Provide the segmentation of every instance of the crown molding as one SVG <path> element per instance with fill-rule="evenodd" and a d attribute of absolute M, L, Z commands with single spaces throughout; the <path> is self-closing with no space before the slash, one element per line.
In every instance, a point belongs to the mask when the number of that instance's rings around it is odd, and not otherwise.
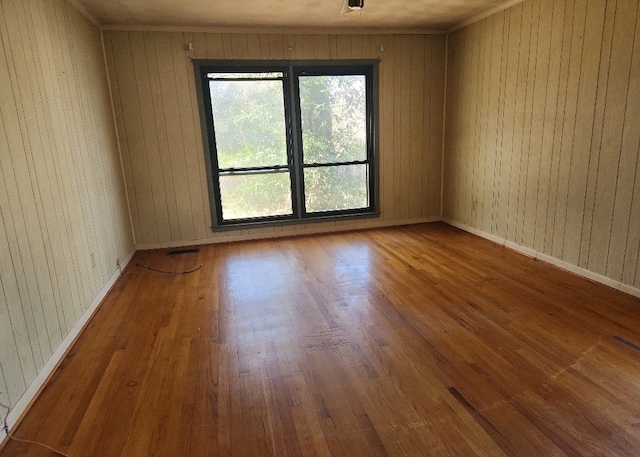
<path fill-rule="evenodd" d="M 102 28 L 102 24 L 81 4 L 78 0 L 67 0 L 70 4 L 84 16 L 97 27 L 100 29 Z"/>
<path fill-rule="evenodd" d="M 340 27 L 306 27 L 302 28 L 298 27 L 294 28 L 284 27 L 255 27 L 239 26 L 233 27 L 213 26 L 209 27 L 187 26 L 151 25 L 131 25 L 107 24 L 102 26 L 102 30 L 113 31 L 161 32 L 200 33 L 240 33 L 263 34 L 285 34 L 289 35 L 296 34 L 332 34 L 351 35 L 355 34 L 378 35 L 414 34 L 415 35 L 436 35 L 445 34 L 446 30 L 407 28 L 386 28 L 352 27 L 348 28 Z"/>
<path fill-rule="evenodd" d="M 339 27 L 265 27 L 233 26 L 187 26 L 165 25 L 136 25 L 114 24 L 102 24 L 77 0 L 67 0 L 71 5 L 101 30 L 120 31 L 163 32 L 198 33 L 244 33 L 267 34 L 331 34 L 350 35 L 354 34 L 377 35 L 401 35 L 405 34 L 418 35 L 439 35 L 452 33 L 525 1 L 526 0 L 511 0 L 504 3 L 457 24 L 448 29 L 390 28 L 360 27 L 351 28 Z"/>
<path fill-rule="evenodd" d="M 516 5 L 526 0 L 511 0 L 488 10 L 473 17 L 459 23 L 455 25 L 446 31 L 447 35 L 484 19 Z"/>

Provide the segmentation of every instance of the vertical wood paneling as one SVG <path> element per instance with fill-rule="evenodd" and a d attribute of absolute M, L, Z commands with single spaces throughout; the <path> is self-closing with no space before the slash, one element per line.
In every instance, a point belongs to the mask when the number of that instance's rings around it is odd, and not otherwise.
<path fill-rule="evenodd" d="M 146 33 L 144 37 L 144 46 L 145 54 L 143 63 L 148 64 L 150 97 L 152 104 L 152 117 L 149 121 L 155 128 L 157 147 L 156 167 L 160 167 L 160 172 L 163 177 L 164 186 L 162 195 L 164 202 L 161 207 L 167 211 L 161 218 L 162 232 L 171 236 L 180 236 L 180 229 L 175 189 L 175 183 L 172 171 L 169 139 L 167 133 L 165 114 L 162 109 L 162 104 L 156 101 L 163 101 L 163 96 L 160 75 L 160 63 L 157 50 L 157 43 L 153 38 L 152 34 Z M 204 48 L 204 41 L 199 47 Z"/>
<path fill-rule="evenodd" d="M 551 11 L 551 17 L 550 30 L 547 29 L 547 19 L 541 19 L 543 29 L 550 37 L 550 42 L 548 55 L 539 56 L 539 60 L 548 61 L 548 73 L 546 79 L 538 82 L 546 88 L 545 94 L 544 117 L 542 124 L 535 134 L 541 137 L 539 172 L 537 191 L 535 221 L 526 221 L 532 223 L 534 227 L 534 238 L 533 247 L 539 251 L 544 250 L 546 221 L 547 217 L 547 205 L 544 203 L 549 201 L 550 197 L 551 170 L 553 142 L 554 141 L 553 132 L 558 109 L 557 104 L 559 93 L 559 76 L 561 59 L 557 57 L 561 54 L 563 33 L 565 2 L 557 2 L 550 0 L 545 0 L 541 6 L 543 11 Z"/>
<path fill-rule="evenodd" d="M 260 59 L 260 35 L 254 34 L 250 34 L 247 38 L 247 59 Z M 207 56 L 205 53 L 205 57 Z"/>
<path fill-rule="evenodd" d="M 395 205 L 393 192 L 394 150 L 394 144 L 396 137 L 393 116 L 395 106 L 393 101 L 394 83 L 395 54 L 393 50 L 393 37 L 385 35 L 379 45 L 385 50 L 380 52 L 385 65 L 380 65 L 379 78 L 379 106 L 380 114 L 379 123 L 380 133 L 379 138 L 381 151 L 389 151 L 385 154 L 380 154 L 379 161 L 380 190 L 385 189 L 385 192 L 380 191 L 380 202 L 382 210 L 382 219 L 387 220 L 393 219 L 393 209 Z"/>
<path fill-rule="evenodd" d="M 42 153 L 44 147 L 42 143 L 45 132 L 40 136 L 39 116 L 36 111 L 35 90 L 32 86 L 33 81 L 29 76 L 32 71 L 26 59 L 31 56 L 23 51 L 30 44 L 25 22 L 24 3 L 10 2 L 4 4 L 6 32 L 3 36 L 3 41 L 8 48 L 17 50 L 7 59 L 10 83 L 20 99 L 20 106 L 15 102 L 14 116 L 5 115 L 5 120 L 14 123 L 7 128 L 9 134 L 16 133 L 14 147 L 10 147 L 16 172 L 20 195 L 28 195 L 27 208 L 23 208 L 23 213 L 27 219 L 27 238 L 24 245 L 29 245 L 34 263 L 32 282 L 30 320 L 33 325 L 31 332 L 40 347 L 35 351 L 38 365 L 42 365 L 51 353 L 51 344 L 48 337 L 48 332 L 44 309 L 49 309 L 52 302 L 52 294 L 47 255 L 47 233 L 40 230 L 41 226 L 45 225 L 43 205 L 37 183 L 38 177 L 33 155 Z M 6 21 L 9 17 L 15 17 L 16 21 Z M 41 186 L 46 189 L 46 183 L 42 182 Z M 40 170 L 43 164 L 38 160 Z"/>
<path fill-rule="evenodd" d="M 112 44 L 113 56 L 114 60 L 128 61 L 129 65 L 118 67 L 114 72 L 115 82 L 112 86 L 113 90 L 123 91 L 122 103 L 117 104 L 122 109 L 121 118 L 129 120 L 120 136 L 122 142 L 126 144 L 128 148 L 123 148 L 123 158 L 126 168 L 133 170 L 137 177 L 135 182 L 131 181 L 132 190 L 129 194 L 130 198 L 130 205 L 135 208 L 134 219 L 139 225 L 134 225 L 134 229 L 140 227 L 140 232 L 136 234 L 136 241 L 141 241 L 146 238 L 157 237 L 157 224 L 153 202 L 153 190 L 151 184 L 149 172 L 145 165 L 147 152 L 145 147 L 144 132 L 140 107 L 139 92 L 131 89 L 136 86 L 136 76 L 134 71 L 132 50 L 129 33 L 114 36 Z M 154 220 L 152 224 L 139 224 L 137 218 Z M 134 103 L 134 98 L 139 103 Z"/>
<path fill-rule="evenodd" d="M 565 12 L 563 25 L 562 46 L 560 52 L 560 65 L 559 76 L 557 81 L 558 85 L 557 114 L 552 132 L 553 140 L 551 155 L 550 185 L 548 195 L 548 203 L 546 207 L 546 211 L 545 252 L 551 253 L 553 248 L 554 232 L 558 190 L 558 180 L 560 164 L 564 122 L 566 109 L 565 110 L 568 86 L 568 79 L 573 22 L 574 6 L 574 1 L 569 0 L 565 2 L 560 2 L 565 4 Z"/>
<path fill-rule="evenodd" d="M 192 58 L 249 60 L 254 59 L 357 59 L 380 58 L 380 179 L 381 221 L 390 223 L 439 216 L 440 205 L 442 125 L 444 82 L 444 36 L 426 35 L 322 35 L 177 33 L 105 31 L 106 50 L 123 153 L 123 159 L 137 243 L 147 244 L 208 238 L 224 238 L 231 233 L 212 233 L 200 120 L 196 102 Z M 303 226 L 244 230 L 245 237 L 278 232 L 292 233 L 306 229 L 343 228 L 376 224 L 378 220 L 359 220 L 309 224 Z M 189 51 L 188 43 L 193 43 L 193 51 Z"/>
<path fill-rule="evenodd" d="M 447 119 L 447 138 L 445 156 L 445 216 L 468 225 L 632 286 L 639 287 L 638 261 L 640 241 L 640 185 L 638 181 L 640 133 L 637 127 L 640 117 L 638 3 L 633 0 L 612 0 L 605 2 L 590 2 L 586 0 L 529 0 L 450 35 Z M 494 89 L 496 65 L 501 65 L 498 89 Z M 491 95 L 488 100 L 481 99 L 488 91 Z M 501 51 L 503 55 L 500 61 L 494 56 Z"/>
<path fill-rule="evenodd" d="M 79 149 L 75 142 L 77 138 L 77 133 L 73 127 L 75 122 L 72 116 L 73 110 L 69 110 L 66 101 L 70 99 L 70 95 L 74 82 L 72 78 L 47 78 L 53 87 L 49 104 L 54 125 L 55 138 L 59 160 L 54 161 L 58 174 L 58 180 L 63 191 L 58 197 L 65 201 L 71 200 L 80 201 L 79 174 L 75 171 L 77 164 L 73 157 L 73 151 Z M 67 270 L 67 278 L 69 278 L 73 305 L 71 312 L 65 313 L 67 320 L 66 331 L 70 328 L 82 311 L 82 301 L 91 282 L 88 267 L 90 260 L 80 254 L 87 250 L 87 233 L 80 224 L 71 223 L 82 217 L 80 205 L 62 205 L 64 222 L 64 230 L 67 239 L 65 245 L 68 249 L 67 268 L 74 267 L 75 275 Z M 64 13 L 53 3 L 46 3 L 46 8 L 42 11 L 48 25 L 48 30 L 54 42 L 63 44 L 67 40 L 65 28 L 58 26 L 64 19 Z M 53 68 L 66 68 L 69 64 L 69 46 L 58 46 L 51 52 L 46 53 Z M 65 175 L 71 179 L 63 179 Z"/>
<path fill-rule="evenodd" d="M 184 66 L 181 80 L 182 84 L 178 87 L 181 93 L 186 91 L 187 95 L 183 97 L 188 103 L 185 107 L 185 113 L 181 115 L 188 124 L 185 128 L 187 132 L 187 138 L 185 151 L 187 155 L 187 163 L 190 179 L 190 192 L 192 196 L 192 204 L 194 224 L 194 238 L 203 239 L 207 236 L 211 222 L 207 194 L 206 175 L 199 171 L 204 170 L 205 162 L 202 147 L 203 142 L 200 124 L 199 111 L 196 94 L 192 89 L 195 81 L 194 69 L 189 61 L 183 60 Z M 188 42 L 192 42 L 191 37 L 186 37 Z"/>
<path fill-rule="evenodd" d="M 584 116 L 584 113 L 578 113 L 578 96 L 580 87 L 584 37 L 585 33 L 586 0 L 575 0 L 572 15 L 573 23 L 568 60 L 568 78 L 566 88 L 566 95 L 564 107 L 564 121 L 562 125 L 560 146 L 558 162 L 558 170 L 554 224 L 552 239 L 552 248 L 551 252 L 554 257 L 568 259 L 572 254 L 565 251 L 564 246 L 570 193 L 581 191 L 569 188 L 572 173 L 571 164 L 574 153 L 573 147 L 576 131 L 577 118 Z"/>
<path fill-rule="evenodd" d="M 593 33 L 584 34 L 583 47 L 583 54 L 580 67 L 581 71 L 578 92 L 577 112 L 581 113 L 576 120 L 574 142 L 572 148 L 572 156 L 569 168 L 570 172 L 568 200 L 566 215 L 566 225 L 579 227 L 583 220 L 591 137 L 594 126 L 594 116 L 598 77 L 599 57 L 603 37 L 601 32 L 604 24 L 605 10 L 605 4 L 598 2 L 588 2 L 586 14 L 585 30 L 592 30 Z M 564 250 L 567 261 L 573 264 L 578 264 L 580 255 L 580 236 L 568 235 L 565 231 L 564 238 Z"/>
<path fill-rule="evenodd" d="M 11 403 L 11 399 L 10 399 L 4 374 L 2 367 L 2 365 L 0 365 L 0 403 L 7 405 Z"/>
<path fill-rule="evenodd" d="M 134 234 L 140 233 L 139 218 L 137 206 L 135 200 L 135 187 L 131 176 L 125 173 L 125 184 L 128 190 L 128 204 L 131 217 L 131 222 Z M 114 54 L 113 41 L 109 39 L 109 35 L 103 35 L 104 41 L 104 54 L 109 70 L 109 78 L 111 82 L 111 89 L 113 94 L 119 90 L 120 81 L 117 74 L 113 73 L 113 67 L 111 64 L 115 58 Z M 130 167 L 129 157 L 127 151 L 129 147 L 129 143 L 121 136 L 127 134 L 124 129 L 119 132 L 120 138 L 120 148 L 122 160 L 122 168 Z M 117 123 L 122 122 L 123 116 L 123 109 L 119 99 L 112 100 L 115 120 Z"/>
<path fill-rule="evenodd" d="M 475 185 L 473 191 L 474 195 L 484 195 L 484 189 L 485 166 L 486 158 L 489 152 L 486 148 L 487 118 L 486 111 L 488 103 L 488 84 L 490 72 L 486 70 L 490 64 L 490 59 L 489 55 L 491 48 L 489 41 L 492 35 L 485 33 L 488 23 L 481 23 L 478 29 L 479 37 L 484 43 L 483 52 L 478 55 L 479 63 L 481 69 L 477 83 L 480 89 L 477 100 L 474 114 L 477 119 L 483 119 L 481 123 L 475 126 L 475 128 L 473 140 L 475 147 L 485 151 L 485 154 L 477 155 L 474 160 L 475 164 L 472 171 L 477 175 L 472 181 Z M 482 226 L 484 213 L 483 210 L 484 202 L 483 198 L 478 198 L 473 210 L 477 216 Z"/>
<path fill-rule="evenodd" d="M 49 302 L 55 306 L 44 306 L 48 311 L 45 316 L 51 344 L 54 349 L 62 339 L 72 322 L 67 317 L 62 303 L 70 303 L 69 284 L 62 286 L 68 276 L 67 267 L 71 262 L 65 248 L 55 250 L 54 246 L 64 247 L 67 236 L 61 224 L 63 210 L 61 205 L 56 204 L 57 196 L 63 195 L 56 173 L 55 161 L 48 160 L 49 151 L 54 150 L 55 141 L 52 112 L 52 116 L 39 116 L 40 124 L 40 135 L 43 139 L 44 150 L 33 149 L 32 166 L 37 170 L 36 174 L 40 189 L 40 198 L 43 204 L 44 222 L 48 229 L 44 240 L 48 248 L 46 252 L 49 265 L 49 276 L 52 286 L 52 293 L 49 297 Z M 37 3 L 30 2 L 23 5 L 30 10 L 25 16 L 28 20 L 29 39 L 37 54 L 30 53 L 30 67 L 35 76 L 33 84 L 38 87 L 36 95 L 40 100 L 45 100 L 45 106 L 53 107 L 55 102 L 52 98 L 53 89 L 52 78 L 42 77 L 42 73 L 38 71 L 41 58 L 44 65 L 51 64 L 45 51 L 47 45 L 44 35 L 36 32 L 45 26 L 41 19 Z M 95 117 L 89 117 L 90 121 L 95 122 Z"/>
<path fill-rule="evenodd" d="M 478 179 L 480 183 L 478 191 L 482 196 L 478 201 L 477 210 L 482 226 L 487 227 L 491 225 L 491 214 L 490 210 L 492 205 L 491 187 L 488 185 L 491 178 L 491 166 L 494 162 L 495 149 L 491 148 L 492 140 L 492 136 L 495 135 L 495 129 L 491 127 L 496 117 L 497 110 L 493 109 L 491 105 L 493 101 L 497 99 L 497 95 L 493 93 L 495 90 L 493 83 L 495 76 L 492 67 L 494 60 L 493 56 L 496 52 L 496 47 L 493 46 L 494 34 L 489 31 L 494 29 L 493 25 L 494 19 L 492 17 L 486 25 L 489 32 L 484 34 L 485 44 L 483 55 L 483 60 L 485 68 L 483 82 L 481 111 L 483 119 L 482 126 L 478 140 L 485 153 L 481 158 Z M 494 115 L 490 115 L 493 111 Z"/>
<path fill-rule="evenodd" d="M 465 75 L 464 68 L 460 64 L 462 57 L 458 60 L 452 60 L 447 68 L 448 68 L 447 93 L 447 119 L 453 119 L 457 126 L 460 137 L 455 141 L 460 141 L 461 145 L 465 143 L 466 138 L 465 134 L 466 130 L 462 127 L 466 119 L 465 112 L 466 108 L 466 104 L 461 103 L 461 98 L 464 90 L 463 79 Z M 463 188 L 465 181 L 444 180 L 445 188 L 444 194 L 452 201 L 458 212 L 460 209 L 459 202 L 462 200 Z M 464 43 L 463 34 L 468 33 L 465 29 L 463 33 L 449 36 L 449 49 L 456 48 L 458 53 L 463 53 L 465 48 Z M 451 157 L 450 167 L 460 173 L 461 164 L 464 159 L 464 153 L 456 157 Z M 455 87 L 454 92 L 459 95 L 456 98 L 449 96 L 450 87 Z M 447 149 L 448 143 L 454 140 L 447 135 L 446 137 L 445 152 Z M 465 151 L 464 147 L 461 151 Z"/>
<path fill-rule="evenodd" d="M 499 206 L 502 210 L 498 212 L 501 217 L 498 230 L 502 237 L 507 237 L 509 228 L 515 218 L 511 205 L 512 181 L 515 144 L 514 139 L 516 127 L 516 104 L 515 100 L 519 79 L 518 67 L 520 55 L 519 51 L 521 36 L 520 32 L 522 16 L 522 4 L 514 8 L 509 16 L 508 43 L 509 43 L 505 81 L 505 96 L 506 124 L 503 128 L 502 134 L 503 148 L 504 171 L 500 178 L 501 184 L 501 195 L 502 199 Z M 471 154 L 474 152 L 467 149 L 465 154 Z M 459 206 L 466 206 L 466 202 L 460 202 Z M 452 175 L 446 179 L 456 179 Z M 448 155 L 448 149 L 445 153 L 445 160 Z M 462 67 L 464 62 L 459 62 Z"/>
<path fill-rule="evenodd" d="M 393 152 L 393 161 L 391 173 L 393 204 L 390 217 L 392 219 L 402 219 L 400 195 L 401 193 L 401 179 L 395 178 L 402 175 L 402 143 L 401 139 L 403 134 L 402 123 L 403 101 L 401 97 L 402 91 L 402 75 L 405 64 L 402 57 L 402 36 L 393 36 L 392 51 L 394 55 L 393 80 L 393 94 L 391 98 L 393 105 L 393 129 L 394 133 Z"/>
<path fill-rule="evenodd" d="M 313 56 L 317 59 L 329 59 L 329 35 L 314 35 L 314 52 Z"/>
<path fill-rule="evenodd" d="M 410 139 L 409 152 L 409 167 L 408 180 L 411 189 L 421 189 L 428 188 L 428 175 L 423 174 L 423 159 L 422 151 L 425 146 L 424 135 L 424 94 L 425 76 L 424 72 L 425 60 L 425 37 L 420 35 L 410 36 L 410 58 L 409 69 L 410 85 L 409 89 L 410 97 L 409 109 L 410 117 L 408 128 L 414 133 Z M 410 192 L 408 200 L 408 219 L 420 218 L 422 213 L 422 192 Z"/>
<path fill-rule="evenodd" d="M 64 0 L 7 1 L 0 3 L 0 367 L 1 399 L 13 406 L 116 269 L 116 260 L 124 258 L 133 245 L 116 142 L 99 30 Z"/>
<path fill-rule="evenodd" d="M 510 239 L 516 240 L 520 238 L 520 231 L 521 227 L 517 225 L 520 206 L 520 184 L 523 177 L 522 163 L 528 158 L 523 152 L 525 132 L 524 130 L 525 118 L 529 110 L 525 108 L 526 104 L 527 86 L 529 79 L 529 55 L 528 51 L 530 43 L 532 5 L 531 2 L 523 2 L 519 13 L 519 45 L 516 71 L 517 79 L 514 103 L 514 125 L 511 164 L 509 204 L 508 209 L 508 229 L 507 233 Z M 472 125 L 478 124 L 474 121 Z"/>
<path fill-rule="evenodd" d="M 141 147 L 144 152 L 141 156 L 142 160 L 147 166 L 146 171 L 149 176 L 162 174 L 159 143 L 158 139 L 159 135 L 155 134 L 156 128 L 154 114 L 154 107 L 152 102 L 150 109 L 140 110 L 138 114 L 141 131 Z M 151 78 L 146 78 L 141 75 L 153 75 L 148 67 L 146 56 L 151 50 L 146 50 L 143 33 L 130 33 L 128 42 L 131 50 L 132 73 L 133 81 L 137 81 L 138 92 L 137 96 L 141 100 L 148 100 L 153 101 L 151 89 Z M 153 231 L 158 236 L 170 236 L 168 216 L 168 205 L 166 197 L 150 178 L 149 181 L 149 188 L 151 199 L 149 207 L 156 221 Z"/>
<path fill-rule="evenodd" d="M 530 185 L 533 176 L 537 175 L 536 160 L 540 148 L 536 148 L 534 153 L 531 143 L 534 120 L 540 111 L 540 105 L 536 102 L 541 98 L 536 92 L 540 85 L 538 81 L 544 80 L 543 76 L 538 73 L 538 52 L 540 20 L 540 3 L 532 2 L 532 8 L 530 20 L 528 71 L 528 80 L 525 101 L 525 105 L 533 108 L 526 110 L 523 127 L 522 151 L 528 151 L 521 163 L 521 173 L 526 173 L 520 181 L 519 189 L 517 225 L 522 227 L 518 241 L 521 244 L 533 242 L 533 227 L 526 222 L 526 211 L 533 212 L 532 203 L 530 197 L 532 190 Z"/>
<path fill-rule="evenodd" d="M 602 32 L 602 44 L 600 49 L 598 82 L 594 114 L 594 124 L 591 136 L 591 144 L 588 163 L 587 188 L 585 195 L 579 264 L 584 268 L 588 266 L 590 251 L 593 215 L 593 209 L 595 204 L 596 194 L 597 175 L 600 161 L 600 154 L 602 143 L 604 121 L 609 73 L 609 67 L 611 62 L 613 33 L 615 21 L 616 5 L 617 1 L 611 1 L 606 3 L 604 25 Z"/>
<path fill-rule="evenodd" d="M 0 215 L 4 221 L 0 226 L 0 289 L 2 293 L 0 297 L 0 366 L 7 368 L 11 373 L 6 382 L 9 400 L 17 400 L 27 384 L 27 380 L 34 377 L 37 369 L 35 356 L 32 346 L 32 341 L 37 341 L 36 335 L 27 327 L 27 320 L 25 314 L 25 307 L 21 306 L 22 302 L 19 289 L 16 283 L 16 275 L 8 242 L 4 220 L 5 211 L 0 205 Z M 5 201 L 6 193 L 0 193 L 0 197 Z"/>
<path fill-rule="evenodd" d="M 493 183 L 492 204 L 491 212 L 492 216 L 492 223 L 490 231 L 493 233 L 499 233 L 501 219 L 499 210 L 502 189 L 503 175 L 504 152 L 503 141 L 503 131 L 505 124 L 506 115 L 505 114 L 506 74 L 508 59 L 508 49 L 509 40 L 505 33 L 508 29 L 509 25 L 509 18 L 504 15 L 499 15 L 498 18 L 501 19 L 502 26 L 497 26 L 495 32 L 500 37 L 501 45 L 499 75 L 498 108 L 496 130 L 495 155 L 495 159 L 492 179 Z"/>
<path fill-rule="evenodd" d="M 614 50 L 611 61 L 603 129 L 602 148 L 596 186 L 596 198 L 594 210 L 591 244 L 588 268 L 597 272 L 608 273 L 609 253 L 609 244 L 613 230 L 620 231 L 622 227 L 612 227 L 615 200 L 619 187 L 618 175 L 620 164 L 620 155 L 626 111 L 629 107 L 627 101 L 632 53 L 634 39 L 638 2 L 619 0 L 617 4 L 612 46 Z M 631 104 L 640 103 L 640 100 L 628 100 Z"/>
<path fill-rule="evenodd" d="M 424 214 L 441 214 L 442 176 L 442 153 L 443 131 L 443 111 L 445 100 L 444 96 L 445 74 L 445 67 L 440 63 L 445 62 L 445 47 L 433 40 L 427 39 L 426 46 L 430 46 L 429 75 L 430 84 L 425 87 L 425 94 L 429 92 L 429 104 L 425 106 L 425 135 L 428 130 L 428 141 L 425 146 L 429 152 L 423 162 L 428 165 L 428 170 L 425 170 L 428 177 L 427 183 L 428 187 L 423 190 L 423 201 L 427 203 L 426 210 L 423 203 Z M 438 199 L 433 197 L 439 195 Z M 423 177 L 423 187 L 425 181 Z M 435 153 L 439 150 L 440 154 Z"/>
<path fill-rule="evenodd" d="M 497 221 L 494 213 L 497 201 L 497 188 L 496 181 L 499 164 L 499 128 L 504 114 L 501 104 L 503 100 L 502 82 L 503 72 L 502 63 L 505 59 L 504 32 L 505 21 L 503 16 L 494 16 L 495 24 L 490 28 L 492 32 L 491 53 L 491 78 L 490 101 L 487 124 L 487 149 L 491 151 L 491 160 L 486 161 L 486 175 L 484 211 L 484 224 L 486 232 L 495 229 Z"/>
<path fill-rule="evenodd" d="M 549 165 L 543 161 L 544 151 L 544 138 L 542 134 L 546 120 L 547 99 L 550 88 L 548 83 L 550 67 L 550 49 L 553 38 L 552 33 L 552 24 L 554 16 L 554 5 L 548 0 L 543 0 L 539 6 L 537 23 L 538 33 L 537 45 L 538 51 L 535 56 L 536 72 L 534 79 L 533 112 L 531 118 L 530 148 L 529 168 L 527 172 L 527 188 L 525 198 L 525 211 L 524 215 L 525 233 L 525 242 L 536 247 L 538 231 L 536 221 L 540 213 L 540 205 L 544 205 L 545 201 L 540 201 L 540 191 L 541 173 L 548 175 L 548 171 L 541 171 Z"/>
<path fill-rule="evenodd" d="M 0 303 L 5 324 L 10 325 L 11 331 L 5 327 L 0 335 L 2 349 L 0 363 L 13 373 L 7 380 L 7 385 L 10 390 L 10 397 L 16 397 L 23 391 L 27 381 L 35 376 L 38 365 L 42 365 L 42 355 L 35 328 L 32 305 L 37 299 L 35 283 L 35 274 L 25 227 L 25 218 L 22 211 L 13 151 L 23 151 L 17 124 L 16 103 L 11 87 L 7 65 L 1 65 L 0 70 L 0 113 L 0 152 L 0 213 L 2 217 L 0 254 L 0 272 L 2 280 L 4 303 Z M 4 45 L 4 35 L 0 35 L 3 43 L 1 58 L 6 62 L 8 53 Z M 4 8 L 0 4 L 1 11 L 4 15 Z M 19 238 L 18 233 L 24 234 Z"/>
<path fill-rule="evenodd" d="M 640 230 L 633 230 L 632 227 L 640 227 L 640 154 L 635 153 L 635 169 L 632 165 L 625 173 L 633 173 L 633 184 L 630 210 L 628 222 L 628 235 L 622 264 L 623 272 L 623 282 L 630 283 L 634 281 L 634 269 L 636 284 L 640 284 Z M 624 153 L 633 156 L 636 147 L 640 148 L 640 131 L 637 127 L 640 117 L 640 105 L 636 103 L 629 104 L 629 100 L 640 100 L 640 10 L 636 20 L 636 37 L 634 45 L 633 60 L 630 76 L 628 99 L 628 107 L 625 122 L 625 134 L 623 142 Z M 634 256 L 636 260 L 635 269 L 633 263 Z"/>

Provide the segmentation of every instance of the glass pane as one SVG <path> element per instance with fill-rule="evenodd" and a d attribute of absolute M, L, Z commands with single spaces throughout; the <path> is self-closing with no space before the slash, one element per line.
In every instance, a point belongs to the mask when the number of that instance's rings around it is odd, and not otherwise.
<path fill-rule="evenodd" d="M 368 164 L 363 164 L 307 168 L 304 171 L 306 208 L 306 212 L 319 212 L 350 209 L 365 208 L 369 206 L 368 180 Z"/>
<path fill-rule="evenodd" d="M 323 163 L 361 161 L 367 159 L 366 130 L 366 77 L 362 75 L 342 75 L 338 76 L 301 76 L 299 79 L 304 163 Z"/>
<path fill-rule="evenodd" d="M 222 206 L 222 216 L 224 221 L 238 219 L 282 215 L 288 215 L 293 213 L 292 207 L 290 181 L 288 172 L 277 173 L 238 175 L 223 175 L 219 176 Z"/>
<path fill-rule="evenodd" d="M 287 154 L 282 81 L 236 81 L 217 80 L 209 82 L 219 167 L 222 169 L 282 165 L 287 165 Z"/>

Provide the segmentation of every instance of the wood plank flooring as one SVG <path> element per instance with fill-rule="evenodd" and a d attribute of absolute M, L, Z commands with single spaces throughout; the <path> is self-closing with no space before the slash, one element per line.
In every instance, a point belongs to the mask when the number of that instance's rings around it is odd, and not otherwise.
<path fill-rule="evenodd" d="M 640 351 L 625 342 L 640 345 L 640 301 L 443 224 L 426 225 L 274 240 L 202 246 L 200 253 L 169 256 L 163 250 L 139 252 L 16 431 L 16 436 L 45 442 L 75 457 L 86 456 L 489 456 L 640 456 Z M 48 456 L 52 453 L 28 444 L 9 442 L 0 456 Z M 143 269 L 137 263 L 163 270 L 182 271 L 203 265 L 199 271 L 183 275 L 167 275 Z"/>

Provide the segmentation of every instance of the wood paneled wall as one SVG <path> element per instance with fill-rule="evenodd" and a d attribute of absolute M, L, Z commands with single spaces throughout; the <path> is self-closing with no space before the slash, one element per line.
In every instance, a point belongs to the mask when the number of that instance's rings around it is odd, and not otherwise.
<path fill-rule="evenodd" d="M 640 14 L 637 0 L 527 0 L 520 4 L 461 30 L 449 36 L 445 165 L 445 217 L 635 287 L 640 287 L 639 247 L 640 239 Z"/>
<path fill-rule="evenodd" d="M 445 38 L 441 35 L 319 35 L 235 34 L 105 31 L 105 42 L 131 209 L 136 240 L 136 244 L 152 244 L 210 238 L 238 237 L 238 233 L 212 233 L 201 128 L 191 59 L 364 59 L 381 58 L 380 73 L 380 164 L 381 218 L 242 231 L 241 236 L 264 235 L 283 232 L 292 233 L 320 228 L 328 230 L 423 219 L 440 216 L 441 157 Z M 188 50 L 188 43 L 193 43 L 193 51 Z"/>
<path fill-rule="evenodd" d="M 13 406 L 115 271 L 117 258 L 123 259 L 132 248 L 132 237 L 109 97 L 100 31 L 65 0 L 1 0 L 0 5 L 0 402 Z"/>

